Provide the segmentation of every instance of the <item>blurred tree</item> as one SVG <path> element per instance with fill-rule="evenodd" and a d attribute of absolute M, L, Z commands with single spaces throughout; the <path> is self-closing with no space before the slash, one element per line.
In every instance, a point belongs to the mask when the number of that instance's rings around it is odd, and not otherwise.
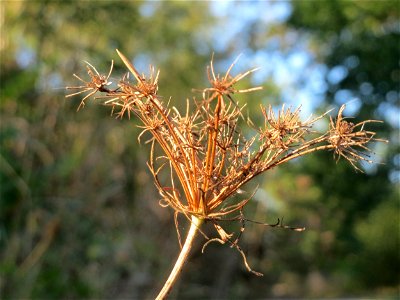
<path fill-rule="evenodd" d="M 400 78 L 399 74 L 400 32 L 399 22 L 400 10 L 397 1 L 327 1 L 323 2 L 311 1 L 294 1 L 288 25 L 297 30 L 299 35 L 308 39 L 321 62 L 327 66 L 326 81 L 327 85 L 326 104 L 334 103 L 339 104 L 354 101 L 357 118 L 352 122 L 372 116 L 385 120 L 385 124 L 379 127 L 380 135 L 390 139 L 389 147 L 376 149 L 378 153 L 376 159 L 385 164 L 365 168 L 366 174 L 358 174 L 348 165 L 344 163 L 337 164 L 330 159 L 328 154 L 319 154 L 300 161 L 290 172 L 299 192 L 291 195 L 285 176 L 279 176 L 274 189 L 282 201 L 289 202 L 288 209 L 297 208 L 300 215 L 305 219 L 315 218 L 309 225 L 311 231 L 316 230 L 320 233 L 312 242 L 312 249 L 302 252 L 303 270 L 307 270 L 311 294 L 312 290 L 311 276 L 315 270 L 323 274 L 324 282 L 330 282 L 330 288 L 314 295 L 321 296 L 331 292 L 333 296 L 353 294 L 384 296 L 386 292 L 395 295 L 400 281 L 398 270 L 400 266 L 399 247 L 399 165 L 394 154 L 399 153 L 399 90 Z M 306 183 L 319 191 L 305 199 L 300 195 L 304 177 Z M 311 233 L 307 233 L 304 241 L 300 243 L 300 249 L 304 248 L 309 241 Z M 318 252 L 321 259 L 306 259 L 310 250 L 313 256 Z M 392 234 L 383 234 L 388 228 L 392 228 Z M 373 253 L 377 259 L 371 259 Z"/>

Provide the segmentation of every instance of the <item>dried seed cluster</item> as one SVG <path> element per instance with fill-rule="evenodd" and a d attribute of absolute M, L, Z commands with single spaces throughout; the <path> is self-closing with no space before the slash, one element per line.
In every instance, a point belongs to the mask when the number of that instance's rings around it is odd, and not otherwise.
<path fill-rule="evenodd" d="M 67 88 L 75 91 L 66 97 L 86 93 L 78 108 L 84 107 L 85 100 L 99 92 L 103 94 L 96 99 L 103 99 L 105 104 L 112 107 L 112 112 L 121 118 L 135 116 L 141 121 L 143 130 L 139 137 L 145 132 L 150 132 L 152 136 L 152 143 L 149 166 L 162 199 L 161 204 L 172 207 L 177 213 L 181 213 L 189 218 L 193 216 L 213 221 L 220 236 L 217 240 L 221 242 L 230 241 L 231 235 L 223 230 L 218 221 L 235 212 L 241 215 L 242 209 L 251 197 L 234 202 L 231 196 L 238 192 L 241 187 L 257 175 L 295 158 L 319 150 L 332 150 L 338 157 L 344 157 L 358 170 L 356 163 L 360 161 L 369 162 L 367 144 L 373 141 L 385 141 L 375 138 L 375 132 L 364 130 L 365 124 L 379 121 L 372 120 L 364 121 L 354 125 L 343 118 L 344 105 L 340 108 L 337 118 L 330 118 L 330 127 L 327 132 L 317 133 L 311 130 L 314 123 L 327 114 L 301 122 L 299 114 L 300 108 L 294 109 L 284 106 L 275 114 L 271 106 L 265 107 L 261 106 L 261 112 L 264 117 L 264 125 L 256 129 L 252 138 L 245 138 L 239 127 L 239 122 L 243 121 L 242 108 L 233 98 L 234 94 L 251 92 L 261 89 L 261 86 L 238 91 L 235 87 L 237 82 L 255 70 L 251 70 L 234 77 L 230 74 L 235 62 L 229 68 L 224 75 L 215 74 L 212 60 L 208 70 L 208 76 L 211 86 L 203 90 L 201 99 L 195 99 L 192 104 L 187 100 L 187 108 L 184 115 L 157 94 L 159 71 L 150 66 L 150 76 L 141 75 L 124 55 L 117 50 L 118 54 L 135 79 L 135 83 L 131 81 L 128 74 L 122 77 L 115 89 L 110 89 L 109 77 L 112 71 L 113 63 L 107 76 L 101 75 L 91 64 L 86 63 L 90 81 L 86 81 L 74 74 L 84 85 Z M 158 176 L 165 167 L 170 169 L 170 180 L 168 184 L 162 183 Z M 155 158 L 154 147 L 156 143 L 162 148 L 164 155 Z M 242 253 L 247 268 L 251 271 L 240 248 L 235 246 Z M 248 125 L 254 127 L 249 120 Z"/>

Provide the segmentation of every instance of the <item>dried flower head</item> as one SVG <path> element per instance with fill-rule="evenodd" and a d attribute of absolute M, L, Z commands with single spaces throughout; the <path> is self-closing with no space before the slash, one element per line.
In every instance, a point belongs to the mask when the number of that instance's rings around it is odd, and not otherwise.
<path fill-rule="evenodd" d="M 78 91 L 67 95 L 66 97 L 70 97 L 84 93 L 89 92 L 81 101 L 79 106 L 77 110 L 78 110 L 85 105 L 84 101 L 98 92 L 110 92 L 107 86 L 113 83 L 108 81 L 113 69 L 113 61 L 111 62 L 111 66 L 109 72 L 107 76 L 101 75 L 99 73 L 89 62 L 85 61 L 88 74 L 90 78 L 90 81 L 86 81 L 81 78 L 75 74 L 72 75 L 85 84 L 80 86 L 67 87 L 68 90 L 78 90 Z"/>
<path fill-rule="evenodd" d="M 342 114 L 345 108 L 344 104 L 339 110 L 336 120 L 330 119 L 329 141 L 333 148 L 336 155 L 338 155 L 338 159 L 343 156 L 357 170 L 362 172 L 362 170 L 355 164 L 360 161 L 365 161 L 372 164 L 374 162 L 367 157 L 369 157 L 368 153 L 372 151 L 365 145 L 373 141 L 387 142 L 386 140 L 373 138 L 376 134 L 375 132 L 364 130 L 365 123 L 382 123 L 382 121 L 374 120 L 367 120 L 354 124 L 345 120 Z"/>
<path fill-rule="evenodd" d="M 152 145 L 148 165 L 161 198 L 160 205 L 173 208 L 175 212 L 175 224 L 179 213 L 183 214 L 192 224 L 180 256 L 168 282 L 176 278 L 178 265 L 187 255 L 196 232 L 200 231 L 208 240 L 203 248 L 213 241 L 228 243 L 240 252 L 247 269 L 257 275 L 263 275 L 252 270 L 247 262 L 246 257 L 238 244 L 246 219 L 243 214 L 243 209 L 253 196 L 238 200 L 232 195 L 240 194 L 242 186 L 258 175 L 293 159 L 320 150 L 333 150 L 336 155 L 342 156 L 357 169 L 356 162 L 361 161 L 371 162 L 364 153 L 369 151 L 366 145 L 372 141 L 385 141 L 374 138 L 375 132 L 364 130 L 365 124 L 379 121 L 369 120 L 354 124 L 346 121 L 342 115 L 345 106 L 341 106 L 336 120 L 330 118 L 330 127 L 327 132 L 319 133 L 312 130 L 313 124 L 324 117 L 327 113 L 317 117 L 302 121 L 300 117 L 300 107 L 296 109 L 282 107 L 276 113 L 271 106 L 261 108 L 261 112 L 264 117 L 264 126 L 257 129 L 252 137 L 246 138 L 241 132 L 239 124 L 243 108 L 234 100 L 234 94 L 256 91 L 262 88 L 236 89 L 235 85 L 243 78 L 257 69 L 251 70 L 233 77 L 229 74 L 237 61 L 231 65 L 223 76 L 215 73 L 212 59 L 207 71 L 211 87 L 203 89 L 201 100 L 196 98 L 192 106 L 188 100 L 185 114 L 181 114 L 178 109 L 165 102 L 157 93 L 159 73 L 151 66 L 149 76 L 141 75 L 124 55 L 116 51 L 137 82 L 133 82 L 125 74 L 113 90 L 107 88 L 113 64 L 107 76 L 100 75 L 94 67 L 87 62 L 87 68 L 91 81 L 87 82 L 74 74 L 85 85 L 67 88 L 82 90 L 66 96 L 70 97 L 85 92 L 90 92 L 82 100 L 79 108 L 84 105 L 84 101 L 98 92 L 103 94 L 96 99 L 103 99 L 105 104 L 112 107 L 112 112 L 119 117 L 135 115 L 140 121 L 143 131 L 139 138 L 146 132 L 150 132 Z M 226 232 L 221 224 L 227 220 L 243 222 L 242 230 L 236 234 Z M 213 222 L 218 237 L 208 238 L 200 229 L 201 223 L 206 221 Z M 298 231 L 304 229 L 283 225 L 279 219 L 277 224 L 263 224 L 270 226 L 278 226 Z M 164 169 L 170 174 L 168 183 L 160 179 L 160 174 Z M 162 149 L 164 155 L 156 157 L 155 152 L 156 144 Z M 164 287 L 160 295 L 166 295 L 170 287 Z"/>
<path fill-rule="evenodd" d="M 204 95 L 206 92 L 211 92 L 216 93 L 220 95 L 225 95 L 230 96 L 235 93 L 242 93 L 254 91 L 262 89 L 262 87 L 256 87 L 243 90 L 239 90 L 235 89 L 234 85 L 239 81 L 254 71 L 258 70 L 258 68 L 253 69 L 245 72 L 234 77 L 231 76 L 230 73 L 232 69 L 237 62 L 240 56 L 230 65 L 230 66 L 224 76 L 217 74 L 216 76 L 213 64 L 213 58 L 210 63 L 211 64 L 207 68 L 207 73 L 208 79 L 212 87 L 203 89 L 203 98 L 203 99 L 207 98 Z M 215 96 L 210 98 L 216 97 Z"/>

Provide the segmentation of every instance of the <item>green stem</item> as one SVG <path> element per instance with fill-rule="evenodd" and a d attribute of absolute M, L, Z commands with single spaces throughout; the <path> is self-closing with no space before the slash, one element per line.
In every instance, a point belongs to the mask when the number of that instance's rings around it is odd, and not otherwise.
<path fill-rule="evenodd" d="M 184 244 L 182 249 L 176 262 L 174 267 L 169 276 L 163 287 L 156 298 L 156 300 L 160 300 L 165 299 L 168 295 L 173 286 L 187 259 L 190 251 L 192 247 L 196 234 L 200 225 L 202 224 L 203 220 L 195 216 L 192 216 L 190 228 Z"/>

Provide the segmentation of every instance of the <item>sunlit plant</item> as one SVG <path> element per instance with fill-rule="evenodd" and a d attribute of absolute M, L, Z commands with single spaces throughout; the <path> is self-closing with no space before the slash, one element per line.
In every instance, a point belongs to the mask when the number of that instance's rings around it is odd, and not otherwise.
<path fill-rule="evenodd" d="M 67 87 L 72 92 L 65 97 L 84 95 L 79 105 L 78 110 L 85 105 L 85 101 L 92 97 L 111 107 L 112 114 L 120 118 L 134 116 L 140 120 L 143 130 L 138 139 L 146 132 L 151 132 L 150 158 L 148 165 L 162 199 L 160 204 L 165 207 L 171 207 L 175 212 L 175 224 L 179 213 L 184 215 L 191 225 L 185 241 L 174 267 L 157 298 L 162 299 L 166 298 L 187 258 L 196 235 L 199 231 L 206 239 L 202 252 L 210 242 L 227 243 L 240 252 L 247 270 L 259 276 L 263 275 L 253 270 L 249 265 L 245 255 L 238 243 L 244 226 L 236 233 L 227 232 L 223 227 L 222 221 L 247 221 L 243 213 L 244 206 L 251 200 L 252 196 L 237 200 L 243 185 L 262 173 L 303 155 L 322 150 L 332 151 L 337 159 L 343 157 L 357 170 L 362 171 L 356 164 L 361 161 L 372 163 L 367 144 L 374 141 L 386 142 L 375 137 L 375 132 L 366 130 L 365 124 L 381 121 L 369 120 L 353 124 L 343 117 L 344 105 L 340 107 L 336 118 L 330 117 L 328 130 L 324 132 L 318 132 L 313 129 L 314 123 L 325 117 L 328 113 L 302 121 L 300 117 L 300 108 L 293 109 L 284 105 L 276 113 L 271 106 L 261 106 L 261 113 L 264 118 L 263 124 L 256 126 L 242 115 L 244 105 L 236 101 L 233 95 L 261 90 L 261 86 L 247 89 L 236 89 L 235 85 L 243 78 L 256 70 L 254 69 L 235 76 L 230 75 L 235 62 L 228 69 L 224 75 L 216 74 L 214 68 L 212 59 L 207 71 L 210 87 L 203 89 L 200 99 L 188 100 L 184 114 L 157 94 L 159 73 L 151 65 L 149 75 L 140 74 L 126 57 L 117 50 L 119 56 L 131 74 L 127 73 L 116 83 L 111 83 L 110 78 L 113 68 L 113 61 L 107 75 L 101 75 L 91 63 L 86 62 L 88 81 L 74 74 L 82 85 Z M 211 222 L 216 230 L 216 237 L 208 237 L 201 229 L 204 222 Z M 168 182 L 162 182 L 159 175 L 164 168 L 170 174 Z M 305 229 L 286 226 L 278 219 L 278 223 L 267 226 L 278 226 L 298 231 Z M 244 136 L 243 126 L 249 126 L 253 133 L 252 137 Z M 156 156 L 155 146 L 162 148 L 163 155 Z"/>

